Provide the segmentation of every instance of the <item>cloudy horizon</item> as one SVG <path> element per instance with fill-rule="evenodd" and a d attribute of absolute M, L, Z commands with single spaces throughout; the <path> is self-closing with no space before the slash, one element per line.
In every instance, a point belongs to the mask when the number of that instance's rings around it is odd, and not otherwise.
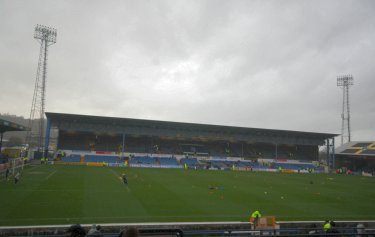
<path fill-rule="evenodd" d="M 46 112 L 52 112 L 145 119 L 299 131 L 341 133 L 342 90 L 336 86 L 336 80 L 339 75 L 351 74 L 354 78 L 354 84 L 350 89 L 352 140 L 375 140 L 375 94 L 373 89 L 375 70 L 375 2 L 370 0 L 327 0 L 309 1 L 305 0 L 229 1 L 202 0 L 198 1 L 122 1 L 118 0 L 100 1 L 45 1 L 22 1 L 0 0 L 0 74 L 2 91 L 0 95 L 0 112 L 29 117 L 33 93 L 40 46 L 33 38 L 35 25 L 40 24 L 57 29 L 57 43 L 49 47 L 46 98 Z"/>

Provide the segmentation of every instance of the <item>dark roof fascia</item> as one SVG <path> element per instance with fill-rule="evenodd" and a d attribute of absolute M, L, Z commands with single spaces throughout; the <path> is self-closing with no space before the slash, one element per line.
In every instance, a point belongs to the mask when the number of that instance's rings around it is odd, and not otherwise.
<path fill-rule="evenodd" d="M 286 130 L 264 129 L 256 128 L 240 127 L 220 125 L 214 125 L 194 123 L 173 122 L 167 121 L 150 120 L 129 118 L 108 117 L 87 115 L 70 114 L 46 112 L 46 116 L 52 120 L 59 121 L 70 121 L 97 124 L 115 125 L 120 126 L 125 125 L 129 125 L 143 127 L 162 128 L 167 129 L 172 127 L 176 128 L 180 130 L 192 130 L 213 131 L 217 131 L 240 134 L 246 134 L 250 133 L 269 136 L 294 136 L 310 138 L 314 138 L 325 139 L 332 138 L 339 135 L 338 134 L 324 133 L 307 132 Z"/>
<path fill-rule="evenodd" d="M 0 119 L 0 132 L 2 133 L 12 131 L 24 131 L 29 130 L 25 126 L 12 122 L 2 119 Z"/>

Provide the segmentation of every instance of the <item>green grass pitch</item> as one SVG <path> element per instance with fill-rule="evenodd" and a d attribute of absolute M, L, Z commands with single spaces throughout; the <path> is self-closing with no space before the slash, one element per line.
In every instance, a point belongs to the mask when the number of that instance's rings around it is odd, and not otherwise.
<path fill-rule="evenodd" d="M 13 180 L 0 182 L 0 226 L 15 225 L 32 225 L 90 223 L 168 222 L 215 221 L 248 221 L 250 212 L 257 209 L 264 215 L 275 216 L 277 220 L 375 220 L 375 178 L 340 175 L 272 173 L 254 172 L 189 170 L 175 169 L 152 169 L 130 168 L 73 166 L 63 165 L 43 165 L 24 168 L 19 184 L 15 185 Z M 128 173 L 129 187 L 123 184 L 119 176 L 124 172 Z"/>

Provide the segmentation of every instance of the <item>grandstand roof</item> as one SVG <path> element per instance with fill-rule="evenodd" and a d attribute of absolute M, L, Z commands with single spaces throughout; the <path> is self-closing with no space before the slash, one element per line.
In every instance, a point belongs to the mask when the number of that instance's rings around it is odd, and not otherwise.
<path fill-rule="evenodd" d="M 28 129 L 24 126 L 16 123 L 11 122 L 6 120 L 0 119 L 0 133 L 2 133 L 10 131 L 24 131 Z"/>
<path fill-rule="evenodd" d="M 372 156 L 370 157 L 375 157 L 375 141 L 353 141 L 345 144 L 335 149 L 335 153 L 338 155 L 349 156 L 358 156 L 367 157 Z"/>
<path fill-rule="evenodd" d="M 83 132 L 112 133 L 124 133 L 130 135 L 135 135 L 156 136 L 165 138 L 180 139 L 218 140 L 229 141 L 239 141 L 251 143 L 266 143 L 289 144 L 312 145 L 323 145 L 325 140 L 337 136 L 338 134 L 319 133 L 296 131 L 267 129 L 214 125 L 163 121 L 125 118 L 108 117 L 70 114 L 46 112 L 46 116 L 50 121 L 52 126 L 61 130 Z"/>

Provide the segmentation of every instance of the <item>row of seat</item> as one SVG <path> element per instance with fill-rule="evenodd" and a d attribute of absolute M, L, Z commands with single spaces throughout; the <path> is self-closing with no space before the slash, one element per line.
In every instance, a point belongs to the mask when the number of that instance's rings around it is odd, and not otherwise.
<path fill-rule="evenodd" d="M 81 157 L 80 155 L 72 154 L 74 155 L 70 155 L 62 158 L 62 161 L 67 162 L 80 162 Z"/>
<path fill-rule="evenodd" d="M 97 162 L 114 163 L 123 163 L 123 162 L 119 157 L 113 156 L 107 156 L 99 155 L 101 156 L 95 155 L 86 155 L 84 159 L 85 159 L 85 162 Z"/>

